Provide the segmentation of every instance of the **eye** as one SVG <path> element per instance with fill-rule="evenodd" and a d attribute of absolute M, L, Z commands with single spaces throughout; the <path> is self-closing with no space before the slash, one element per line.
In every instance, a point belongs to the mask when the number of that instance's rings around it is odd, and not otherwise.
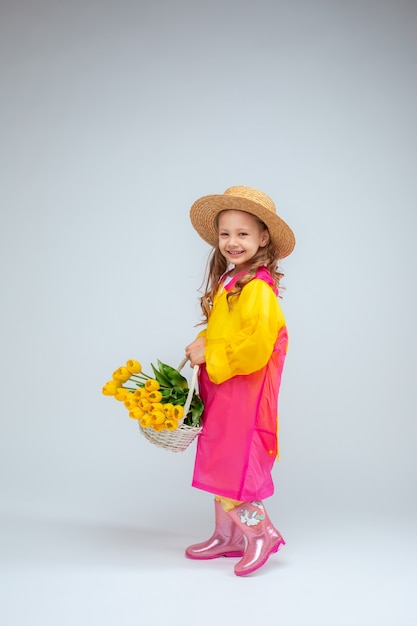
<path fill-rule="evenodd" d="M 239 235 L 240 237 L 244 237 L 248 235 L 248 233 L 246 232 L 240 232 Z"/>

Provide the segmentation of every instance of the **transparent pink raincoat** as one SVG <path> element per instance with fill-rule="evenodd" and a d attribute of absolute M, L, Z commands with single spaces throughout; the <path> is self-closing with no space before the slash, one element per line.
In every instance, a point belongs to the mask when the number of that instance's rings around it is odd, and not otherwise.
<path fill-rule="evenodd" d="M 198 439 L 192 486 L 223 496 L 243 501 L 260 500 L 273 494 L 274 488 L 271 471 L 278 452 L 278 395 L 288 340 L 284 316 L 272 287 L 272 279 L 267 269 L 261 268 L 254 279 L 244 287 L 239 297 L 232 299 L 232 310 L 227 306 L 226 295 L 237 280 L 237 276 L 224 287 L 220 287 L 214 299 L 213 308 L 207 327 L 200 335 L 206 338 L 206 364 L 201 366 L 199 376 L 199 391 L 204 403 L 203 430 Z"/>

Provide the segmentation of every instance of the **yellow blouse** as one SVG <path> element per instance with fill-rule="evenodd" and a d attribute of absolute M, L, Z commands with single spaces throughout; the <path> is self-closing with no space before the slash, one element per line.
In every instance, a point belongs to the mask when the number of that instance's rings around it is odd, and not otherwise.
<path fill-rule="evenodd" d="M 237 375 L 245 375 L 259 370 L 265 366 L 271 356 L 279 330 L 286 325 L 283 313 L 273 289 L 264 280 L 255 278 L 245 285 L 238 297 L 232 297 L 229 301 L 231 305 L 230 311 L 226 297 L 228 291 L 221 285 L 214 298 L 213 308 L 206 328 L 197 335 L 205 337 L 206 343 L 205 357 L 208 376 L 212 382 L 219 384 Z"/>

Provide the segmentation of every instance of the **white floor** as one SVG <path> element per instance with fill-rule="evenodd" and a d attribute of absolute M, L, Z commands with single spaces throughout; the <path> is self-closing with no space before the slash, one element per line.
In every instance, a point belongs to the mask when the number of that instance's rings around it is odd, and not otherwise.
<path fill-rule="evenodd" d="M 202 538 L 197 531 L 178 528 L 171 530 L 105 525 L 4 516 L 1 526 L 0 623 L 5 626 L 117 626 L 154 624 L 213 625 L 232 621 L 233 625 L 277 624 L 284 626 L 386 626 L 414 626 L 417 622 L 417 529 L 411 521 L 400 520 L 377 524 L 373 521 L 337 522 L 316 524 L 300 522 L 285 531 L 287 545 L 258 572 L 246 578 L 238 578 L 233 573 L 233 559 L 219 559 L 207 562 L 194 562 L 183 557 L 183 547 Z"/>

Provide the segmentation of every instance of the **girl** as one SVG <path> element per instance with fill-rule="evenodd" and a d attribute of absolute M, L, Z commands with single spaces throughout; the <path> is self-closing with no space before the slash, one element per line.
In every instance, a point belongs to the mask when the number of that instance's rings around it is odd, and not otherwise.
<path fill-rule="evenodd" d="M 295 244 L 293 232 L 277 214 L 273 201 L 264 193 L 250 187 L 230 187 L 222 194 L 202 197 L 193 204 L 190 214 L 192 224 L 200 236 L 214 248 L 209 261 L 207 282 L 201 305 L 207 326 L 185 350 L 192 366 L 199 364 L 199 391 L 204 403 L 203 429 L 198 439 L 192 486 L 215 494 L 215 532 L 208 541 L 187 547 L 186 556 L 193 559 L 210 559 L 222 556 L 243 556 L 234 568 L 238 576 L 247 575 L 261 567 L 285 542 L 270 520 L 262 500 L 274 493 L 271 471 L 278 453 L 277 434 L 277 403 L 282 370 L 287 348 L 287 334 L 284 317 L 277 299 L 279 282 L 282 275 L 277 268 L 277 262 L 291 253 Z"/>

